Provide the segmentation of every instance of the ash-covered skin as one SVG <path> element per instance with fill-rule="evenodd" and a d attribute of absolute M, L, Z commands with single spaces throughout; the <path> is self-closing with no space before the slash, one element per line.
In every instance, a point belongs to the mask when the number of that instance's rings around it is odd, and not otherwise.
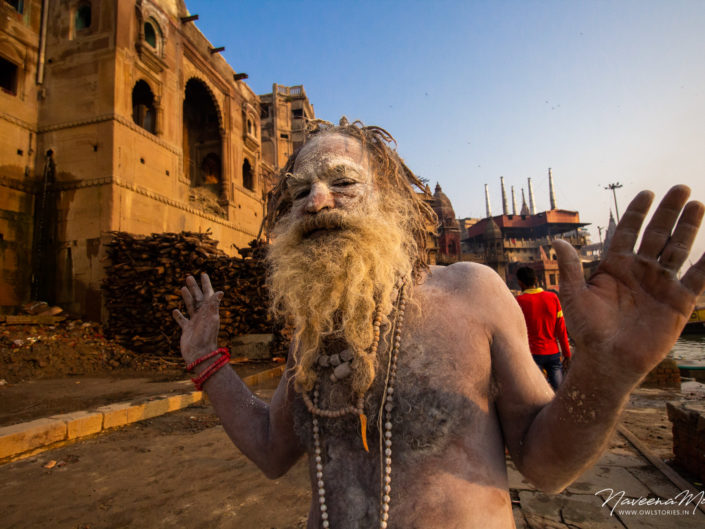
<path fill-rule="evenodd" d="M 406 469 L 420 468 L 444 457 L 451 442 L 457 441 L 482 413 L 476 404 L 466 396 L 443 387 L 444 376 L 438 377 L 442 373 L 448 373 L 448 361 L 429 354 L 422 345 L 406 339 L 400 348 L 392 411 L 392 483 L 391 504 L 392 512 L 401 504 L 409 502 L 404 497 L 407 487 L 401 485 L 407 480 Z M 381 476 L 380 471 L 380 435 L 378 420 L 387 371 L 388 347 L 383 340 L 379 347 L 377 375 L 372 386 L 365 396 L 365 408 L 369 454 L 363 449 L 359 416 L 349 414 L 339 418 L 318 418 L 327 506 L 331 527 L 346 529 L 364 529 L 379 526 Z M 328 377 L 330 369 L 320 368 L 319 406 L 324 409 L 335 409 L 352 404 L 355 400 L 348 380 L 331 382 Z M 295 432 L 309 453 L 313 452 L 312 417 L 300 397 L 293 404 Z M 318 489 L 315 477 L 315 464 L 311 462 L 313 505 L 309 527 L 318 527 Z M 484 379 L 478 393 L 487 398 L 493 397 L 491 380 Z M 344 349 L 344 344 L 329 345 L 328 354 Z M 390 517 L 390 527 L 401 527 L 399 516 Z M 411 513 L 407 504 L 405 511 Z"/>

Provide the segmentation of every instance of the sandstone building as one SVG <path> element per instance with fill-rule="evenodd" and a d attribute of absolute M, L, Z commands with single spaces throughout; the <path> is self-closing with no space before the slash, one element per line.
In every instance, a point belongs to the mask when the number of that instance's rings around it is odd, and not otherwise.
<path fill-rule="evenodd" d="M 307 122 L 315 117 L 314 110 L 306 95 L 304 87 L 300 85 L 288 87 L 274 83 L 272 87 L 272 93 L 259 95 L 262 138 L 262 155 L 265 163 L 263 169 L 270 174 L 275 174 L 277 170 L 285 165 L 288 159 L 304 142 Z"/>
<path fill-rule="evenodd" d="M 0 0 L 0 313 L 31 299 L 42 299 L 89 318 L 100 319 L 104 245 L 110 231 L 138 233 L 210 230 L 222 249 L 231 254 L 257 236 L 264 211 L 265 174 L 273 175 L 295 143 L 299 107 L 306 116 L 314 114 L 301 87 L 275 87 L 273 93 L 287 89 L 289 121 L 280 127 L 292 136 L 283 139 L 279 130 L 267 129 L 267 142 L 263 148 L 260 99 L 220 55 L 218 51 L 195 26 L 182 0 Z M 274 146 L 271 136 L 283 140 Z"/>

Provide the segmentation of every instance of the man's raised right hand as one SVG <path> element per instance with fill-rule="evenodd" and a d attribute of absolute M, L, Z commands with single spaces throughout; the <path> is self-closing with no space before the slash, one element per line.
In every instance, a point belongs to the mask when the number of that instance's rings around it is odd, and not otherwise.
<path fill-rule="evenodd" d="M 182 329 L 180 344 L 181 353 L 186 363 L 188 364 L 208 353 L 217 349 L 217 341 L 219 330 L 219 304 L 224 294 L 222 291 L 214 292 L 208 274 L 202 273 L 200 288 L 193 276 L 187 276 L 185 286 L 181 288 L 181 294 L 189 316 L 187 319 L 177 308 L 173 312 L 173 317 Z"/>

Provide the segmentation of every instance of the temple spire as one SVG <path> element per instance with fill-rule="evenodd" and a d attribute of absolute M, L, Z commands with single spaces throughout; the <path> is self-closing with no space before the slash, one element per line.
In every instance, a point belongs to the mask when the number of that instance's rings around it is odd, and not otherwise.
<path fill-rule="evenodd" d="M 486 214 L 487 218 L 492 216 L 490 202 L 489 191 L 488 186 L 489 185 L 485 184 L 485 189 L 486 209 Z"/>
<path fill-rule="evenodd" d="M 502 176 L 500 177 L 501 185 L 502 200 L 503 210 L 503 215 L 508 215 L 508 207 L 507 196 L 504 181 L 504 177 Z"/>

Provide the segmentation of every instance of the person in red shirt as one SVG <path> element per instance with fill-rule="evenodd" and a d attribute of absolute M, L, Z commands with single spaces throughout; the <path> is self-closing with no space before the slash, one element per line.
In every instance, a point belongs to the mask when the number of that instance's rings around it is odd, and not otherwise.
<path fill-rule="evenodd" d="M 567 367 L 571 354 L 561 306 L 558 297 L 555 293 L 546 291 L 536 286 L 537 282 L 535 271 L 529 267 L 522 267 L 517 270 L 517 278 L 523 292 L 516 298 L 523 312 L 527 327 L 530 349 L 534 360 L 540 368 L 545 369 L 548 377 L 548 381 L 555 391 L 561 383 L 563 378 L 563 364 L 561 360 L 561 350 L 563 354 L 563 361 Z M 557 341 L 560 342 L 561 349 L 559 350 Z"/>

